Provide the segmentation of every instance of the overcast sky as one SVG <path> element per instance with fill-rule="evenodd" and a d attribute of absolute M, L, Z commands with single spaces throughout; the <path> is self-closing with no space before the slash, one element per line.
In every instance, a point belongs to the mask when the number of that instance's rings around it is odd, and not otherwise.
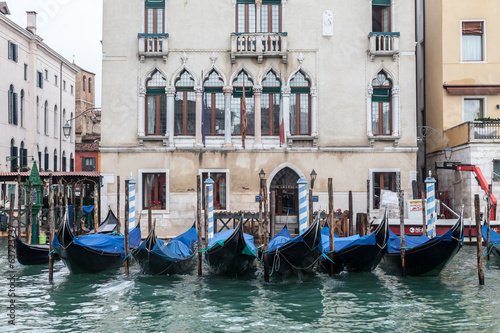
<path fill-rule="evenodd" d="M 10 19 L 22 27 L 26 28 L 26 11 L 37 11 L 37 34 L 43 38 L 44 42 L 61 55 L 71 62 L 75 59 L 75 64 L 87 70 L 96 74 L 96 106 L 101 106 L 101 71 L 102 49 L 101 45 L 102 33 L 102 0 L 7 0 L 7 4 L 11 13 Z"/>

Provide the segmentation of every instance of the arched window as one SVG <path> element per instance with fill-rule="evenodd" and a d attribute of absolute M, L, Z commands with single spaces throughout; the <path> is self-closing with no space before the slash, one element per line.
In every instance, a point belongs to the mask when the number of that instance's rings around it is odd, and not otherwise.
<path fill-rule="evenodd" d="M 193 78 L 187 70 L 184 70 L 176 81 L 175 84 L 176 89 L 174 113 L 174 135 L 195 135 L 196 129 L 196 99 L 194 89 L 195 82 Z"/>
<path fill-rule="evenodd" d="M 92 79 L 90 76 L 88 79 L 88 92 L 91 93 L 92 91 L 91 87 L 92 85 Z"/>
<path fill-rule="evenodd" d="M 53 169 L 55 172 L 58 171 L 58 162 L 57 153 L 57 149 L 54 149 L 54 160 Z"/>
<path fill-rule="evenodd" d="M 311 135 L 311 101 L 310 88 L 311 84 L 309 80 L 303 72 L 299 71 L 290 82 L 291 89 L 290 102 L 290 133 L 293 135 Z"/>
<path fill-rule="evenodd" d="M 19 152 L 19 165 L 21 169 L 26 166 L 27 166 L 27 149 L 25 149 L 25 147 L 24 142 L 21 142 Z"/>
<path fill-rule="evenodd" d="M 373 135 L 391 135 L 392 131 L 392 98 L 391 94 L 392 84 L 385 73 L 381 71 L 372 82 L 373 93 L 372 98 L 372 129 Z"/>
<path fill-rule="evenodd" d="M 19 117 L 20 119 L 20 126 L 23 127 L 24 127 L 24 96 L 24 90 L 21 90 L 20 95 L 20 113 Z"/>
<path fill-rule="evenodd" d="M 262 135 L 279 135 L 280 97 L 280 81 L 274 72 L 270 71 L 262 82 L 263 91 L 261 97 L 261 123 Z"/>
<path fill-rule="evenodd" d="M 204 94 L 205 102 L 204 100 L 205 110 L 205 135 L 220 135 L 224 134 L 225 124 L 225 105 L 223 91 L 224 82 L 217 72 L 213 70 L 204 81 Z"/>
<path fill-rule="evenodd" d="M 246 134 L 249 135 L 254 135 L 254 109 L 253 84 L 248 75 L 242 70 L 233 82 L 233 93 L 231 101 L 231 134 L 241 134 L 243 129 L 241 121 L 243 109 L 243 86 L 245 86 L 245 99 L 247 123 Z"/>
<path fill-rule="evenodd" d="M 49 156 L 48 149 L 46 146 L 44 154 L 44 168 L 45 170 L 49 170 Z"/>
<path fill-rule="evenodd" d="M 11 167 L 10 165 L 11 172 L 16 172 L 18 168 L 17 168 L 19 165 L 18 153 L 18 149 L 15 145 L 15 140 L 13 139 L 11 139 L 10 152 L 11 158 Z"/>
<path fill-rule="evenodd" d="M 85 93 L 86 87 L 86 77 L 84 74 L 83 79 L 83 90 Z"/>
<path fill-rule="evenodd" d="M 147 90 L 146 93 L 146 112 L 145 119 L 146 117 L 145 131 L 147 135 L 164 135 L 166 132 L 166 101 L 165 88 L 167 84 L 166 80 L 159 71 L 155 71 L 146 83 Z"/>
<path fill-rule="evenodd" d="M 62 156 L 62 170 L 60 171 L 66 172 L 66 155 L 65 151 L 63 151 Z"/>
<path fill-rule="evenodd" d="M 47 135 L 48 135 L 48 103 L 46 100 L 44 107 L 44 134 Z"/>
<path fill-rule="evenodd" d="M 58 121 L 59 123 L 59 118 L 57 105 L 55 105 L 54 108 L 54 137 L 58 137 L 59 130 Z"/>
<path fill-rule="evenodd" d="M 36 102 L 36 119 L 37 123 L 36 125 L 37 129 L 37 133 L 40 133 L 40 109 L 39 102 L 39 98 L 37 95 Z M 41 163 L 40 166 L 41 168 Z"/>
<path fill-rule="evenodd" d="M 10 85 L 8 93 L 8 122 L 9 124 L 18 125 L 18 106 L 17 93 L 14 92 L 14 86 Z"/>

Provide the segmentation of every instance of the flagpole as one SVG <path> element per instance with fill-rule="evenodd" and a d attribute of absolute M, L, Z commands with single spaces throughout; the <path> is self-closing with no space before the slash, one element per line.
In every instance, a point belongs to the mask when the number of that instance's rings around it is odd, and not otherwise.
<path fill-rule="evenodd" d="M 201 71 L 202 89 L 202 111 L 201 126 L 202 138 L 202 142 L 205 149 L 206 147 L 205 134 L 206 129 L 205 124 L 205 100 L 204 81 L 203 70 Z"/>

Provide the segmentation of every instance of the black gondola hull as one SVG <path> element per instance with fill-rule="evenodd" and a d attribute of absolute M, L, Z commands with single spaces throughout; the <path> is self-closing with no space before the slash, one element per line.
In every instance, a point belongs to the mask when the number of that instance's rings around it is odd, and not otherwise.
<path fill-rule="evenodd" d="M 24 243 L 19 237 L 15 237 L 15 241 L 16 255 L 18 262 L 23 265 L 40 265 L 49 263 L 49 244 L 37 245 L 32 245 Z M 59 260 L 60 258 L 55 252 L 53 255 L 54 260 Z"/>
<path fill-rule="evenodd" d="M 93 249 L 76 245 L 72 243 L 65 249 L 61 247 L 57 248 L 56 251 L 59 255 L 71 273 L 74 274 L 98 273 L 106 270 L 116 268 L 122 265 L 122 259 L 120 253 L 112 253 L 100 251 Z"/>
<path fill-rule="evenodd" d="M 133 253 L 134 258 L 136 259 L 140 266 L 141 270 L 144 274 L 153 275 L 160 275 L 183 274 L 188 272 L 192 270 L 194 266 L 193 263 L 194 263 L 193 258 L 197 252 L 195 251 L 190 257 L 177 261 L 173 261 L 167 260 L 156 255 L 152 253 L 145 249 L 136 249 Z"/>

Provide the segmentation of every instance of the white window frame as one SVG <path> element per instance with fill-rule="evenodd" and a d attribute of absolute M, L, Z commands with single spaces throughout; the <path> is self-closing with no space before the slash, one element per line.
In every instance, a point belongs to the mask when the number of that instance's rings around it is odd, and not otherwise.
<path fill-rule="evenodd" d="M 137 199 L 136 202 L 136 206 L 140 210 L 144 210 L 143 204 L 143 174 L 148 173 L 164 173 L 166 177 L 165 178 L 166 193 L 165 196 L 165 210 L 156 210 L 152 213 L 170 213 L 170 206 L 169 201 L 170 195 L 169 182 L 170 184 L 169 177 L 169 169 L 139 169 L 138 172 L 137 187 L 137 191 L 136 195 Z"/>
<path fill-rule="evenodd" d="M 469 95 L 465 96 L 466 95 L 462 96 L 462 123 L 466 122 L 465 121 L 465 119 L 464 104 L 466 99 L 468 100 L 472 99 L 481 100 L 479 99 L 483 100 L 483 118 L 484 118 L 488 117 L 487 112 L 487 96 L 481 95 Z"/>
<path fill-rule="evenodd" d="M 465 20 L 460 20 L 460 24 L 459 28 L 460 34 L 460 63 L 466 64 L 475 63 L 487 63 L 487 59 L 486 34 L 486 20 L 484 19 L 463 19 Z M 463 60 L 462 55 L 462 30 L 463 22 L 483 22 L 483 27 L 482 44 L 483 60 L 481 61 L 473 61 Z"/>
<path fill-rule="evenodd" d="M 217 212 L 230 212 L 230 180 L 230 170 L 228 169 L 199 169 L 198 173 L 200 177 L 200 179 L 203 183 L 203 179 L 202 174 L 205 173 L 225 173 L 226 175 L 226 209 L 224 210 L 217 210 Z M 202 191 L 206 190 L 205 189 L 205 185 L 206 184 L 202 183 Z M 205 206 L 203 202 L 202 203 L 202 211 L 204 211 L 205 210 Z M 202 197 L 203 199 L 203 194 Z"/>
<path fill-rule="evenodd" d="M 369 169 L 369 173 L 370 187 L 369 189 L 370 193 L 370 212 L 378 212 L 381 210 L 379 209 L 374 209 L 373 206 L 373 199 L 374 194 L 373 191 L 374 179 L 373 177 L 374 173 L 383 173 L 381 172 L 387 173 L 391 172 L 396 173 L 400 172 L 400 176 L 402 176 L 401 174 L 401 170 L 397 168 L 382 168 L 380 169 Z"/>

